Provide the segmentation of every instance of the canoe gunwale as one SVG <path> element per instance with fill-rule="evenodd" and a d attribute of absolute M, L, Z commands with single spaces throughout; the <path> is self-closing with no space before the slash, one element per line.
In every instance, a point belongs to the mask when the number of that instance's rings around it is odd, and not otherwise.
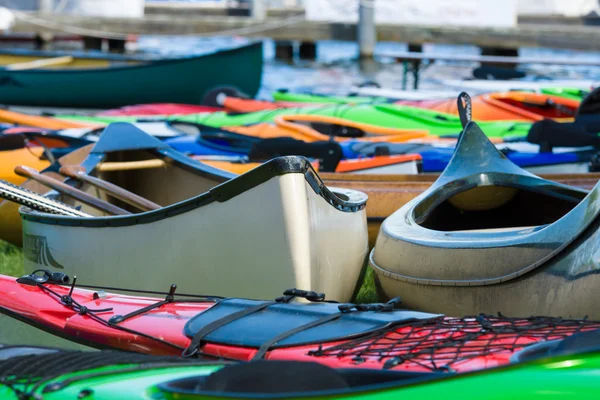
<path fill-rule="evenodd" d="M 191 62 L 213 56 L 217 56 L 232 52 L 235 52 L 243 49 L 257 47 L 262 47 L 262 41 L 252 41 L 245 44 L 223 48 L 200 54 L 173 58 L 152 58 L 128 57 L 113 59 L 108 59 L 115 61 L 125 61 L 138 62 L 137 64 L 102 67 L 82 68 L 73 68 L 55 69 L 47 68 L 11 71 L 0 67 L 0 74 L 23 74 L 27 75 L 44 74 L 44 75 L 51 74 L 55 75 L 59 74 L 88 73 L 102 72 L 103 73 L 111 71 L 118 72 L 122 70 L 129 70 L 133 68 L 142 69 L 162 66 L 172 64 Z M 91 60 L 95 57 L 89 57 Z M 86 58 L 84 57 L 75 57 L 78 58 Z"/>
<path fill-rule="evenodd" d="M 153 138 L 148 138 L 148 143 L 158 143 L 156 148 L 144 148 L 162 158 L 171 160 L 174 167 L 178 167 L 199 175 L 223 182 L 206 192 L 193 197 L 159 209 L 132 215 L 85 218 L 74 218 L 38 212 L 25 207 L 20 207 L 19 211 L 23 220 L 56 225 L 90 227 L 105 227 L 128 226 L 149 223 L 164 219 L 193 210 L 214 202 L 225 202 L 278 176 L 294 173 L 303 174 L 307 183 L 315 193 L 323 198 L 332 206 L 342 212 L 358 212 L 366 207 L 367 195 L 361 192 L 345 189 L 337 190 L 348 199 L 340 198 L 327 188 L 307 158 L 296 156 L 286 156 L 273 159 L 246 173 L 238 176 L 220 171 L 183 155 Z M 113 124 L 113 130 L 108 128 L 103 135 L 108 139 L 99 141 L 82 165 L 88 173 L 92 172 L 98 164 L 104 160 L 107 152 L 124 151 L 134 149 L 144 149 L 143 138 L 135 137 L 136 140 L 122 141 L 114 143 L 108 135 L 115 137 L 123 134 L 122 129 L 132 129 L 126 124 Z M 54 198 L 59 193 L 52 191 L 45 195 Z M 148 135 L 136 128 L 138 134 Z M 106 148 L 106 152 L 100 151 Z"/>

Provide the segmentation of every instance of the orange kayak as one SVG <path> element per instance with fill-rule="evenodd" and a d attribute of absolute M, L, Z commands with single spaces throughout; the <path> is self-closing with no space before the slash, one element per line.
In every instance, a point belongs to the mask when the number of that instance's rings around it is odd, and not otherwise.
<path fill-rule="evenodd" d="M 14 168 L 19 165 L 23 165 L 34 168 L 37 170 L 42 170 L 48 167 L 50 164 L 48 160 L 40 159 L 43 154 L 43 149 L 40 147 L 32 147 L 30 148 L 24 148 L 13 150 L 0 151 L 0 179 L 10 182 L 17 185 L 20 185 L 27 179 L 14 173 Z"/>
<path fill-rule="evenodd" d="M 422 158 L 419 154 L 402 154 L 404 155 L 381 156 L 340 161 L 335 171 L 337 173 L 366 174 L 407 174 L 412 175 L 420 172 L 420 165 Z M 245 163 L 240 163 L 225 161 L 218 161 L 204 160 L 199 158 L 203 163 L 219 169 L 238 174 L 242 174 L 262 164 L 253 162 Z M 318 161 L 311 164 L 318 170 Z"/>
<path fill-rule="evenodd" d="M 472 105 L 473 119 L 482 121 L 507 120 L 535 122 L 547 118 L 561 120 L 565 122 L 574 118 L 580 103 L 578 100 L 544 94 L 514 91 L 516 92 L 503 92 L 479 95 L 472 98 Z M 398 101 L 397 104 L 409 105 L 452 114 L 458 115 L 456 99 L 446 99 L 444 100 Z"/>
<path fill-rule="evenodd" d="M 0 122 L 9 123 L 33 127 L 43 128 L 53 130 L 90 127 L 98 126 L 99 125 L 90 123 L 73 121 L 61 120 L 50 117 L 38 116 L 15 112 L 7 110 L 0 110 Z"/>
<path fill-rule="evenodd" d="M 415 139 L 424 140 L 440 140 L 435 136 L 430 136 L 427 130 L 417 130 L 389 128 L 352 121 L 337 117 L 298 114 L 300 115 L 281 115 L 275 118 L 274 123 L 262 123 L 250 126 L 228 126 L 227 130 L 233 132 L 250 136 L 262 138 L 289 137 L 308 142 L 329 140 L 330 136 L 302 123 L 316 123 L 328 125 L 341 131 L 354 129 L 354 135 L 345 136 L 334 136 L 335 141 L 343 141 L 351 139 L 365 140 L 372 142 L 402 142 Z M 355 134 L 362 132 L 359 137 Z"/>
<path fill-rule="evenodd" d="M 302 107 L 313 107 L 318 104 L 313 103 L 277 101 L 276 102 L 251 99 L 246 99 L 234 97 L 226 97 L 223 101 L 223 108 L 228 112 L 235 112 L 244 113 L 281 108 Z"/>

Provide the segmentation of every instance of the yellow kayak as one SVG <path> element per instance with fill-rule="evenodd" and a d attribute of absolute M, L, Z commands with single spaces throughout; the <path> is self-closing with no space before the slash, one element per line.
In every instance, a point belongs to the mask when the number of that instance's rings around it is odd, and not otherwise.
<path fill-rule="evenodd" d="M 0 122 L 5 123 L 10 123 L 20 125 L 56 130 L 74 128 L 81 128 L 98 126 L 103 124 L 74 121 L 69 121 L 56 119 L 56 118 L 32 115 L 6 110 L 0 110 Z"/>
<path fill-rule="evenodd" d="M 47 187 L 35 181 L 26 179 L 14 174 L 14 168 L 18 165 L 25 165 L 40 171 L 47 167 L 51 164 L 46 160 L 39 160 L 44 150 L 40 147 L 35 147 L 16 150 L 0 152 L 0 178 L 5 180 L 22 186 L 37 193 L 43 194 L 49 191 Z M 22 246 L 22 228 L 20 215 L 18 211 L 19 205 L 7 200 L 1 200 L 0 206 L 0 240 L 4 240 L 19 246 Z M 61 165 L 74 164 L 79 164 L 89 153 L 93 145 L 89 145 L 72 152 L 58 160 Z M 55 172 L 45 172 L 45 174 L 62 181 L 66 178 Z"/>
<path fill-rule="evenodd" d="M 10 182 L 17 185 L 21 185 L 26 179 L 14 173 L 14 168 L 18 165 L 24 165 L 40 170 L 47 168 L 50 164 L 48 160 L 40 159 L 43 154 L 43 149 L 40 147 L 34 147 L 32 148 L 25 148 L 14 150 L 0 151 L 0 179 Z"/>

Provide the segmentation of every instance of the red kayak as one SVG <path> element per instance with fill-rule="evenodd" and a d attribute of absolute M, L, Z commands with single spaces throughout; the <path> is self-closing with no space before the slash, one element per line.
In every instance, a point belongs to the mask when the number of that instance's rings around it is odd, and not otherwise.
<path fill-rule="evenodd" d="M 97 115 L 104 116 L 133 116 L 156 115 L 162 115 L 191 114 L 209 112 L 222 111 L 221 108 L 188 104 L 166 103 L 153 103 L 151 104 L 144 104 L 127 106 L 116 109 L 107 110 L 100 113 Z"/>
<path fill-rule="evenodd" d="M 564 338 L 579 332 L 600 329 L 600 322 L 545 317 L 509 318 L 501 315 L 458 318 L 398 309 L 399 300 L 393 299 L 387 303 L 359 305 L 326 302 L 321 294 L 290 289 L 281 298 L 271 301 L 210 297 L 176 297 L 174 287 L 164 298 L 136 297 L 66 286 L 68 278 L 62 274 L 40 273 L 17 279 L 0 275 L 0 311 L 45 330 L 88 345 L 163 355 L 208 356 L 244 361 L 254 359 L 314 361 L 336 368 L 362 368 L 416 371 L 466 371 L 508 364 L 523 349 L 540 342 Z M 291 301 L 302 296 L 309 301 Z M 65 286 L 48 282 L 61 280 Z"/>

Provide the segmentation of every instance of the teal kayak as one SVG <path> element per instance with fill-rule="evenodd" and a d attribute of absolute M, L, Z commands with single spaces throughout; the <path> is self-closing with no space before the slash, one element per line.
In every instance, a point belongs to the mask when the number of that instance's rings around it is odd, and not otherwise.
<path fill-rule="evenodd" d="M 155 119 L 165 119 L 183 121 L 217 127 L 250 125 L 273 122 L 278 116 L 307 115 L 313 115 L 335 117 L 361 123 L 370 124 L 388 128 L 429 131 L 430 134 L 440 136 L 457 136 L 463 130 L 459 117 L 454 115 L 415 107 L 391 104 L 368 105 L 334 105 L 280 109 L 238 114 L 230 114 L 223 112 L 165 116 L 155 116 Z M 489 137 L 500 138 L 525 138 L 532 124 L 526 122 L 490 121 L 480 123 L 481 128 Z M 135 122 L 140 119 L 134 116 L 126 117 L 115 117 L 103 116 L 99 117 L 62 115 L 56 117 L 65 120 L 93 123 Z"/>
<path fill-rule="evenodd" d="M 368 371 L 358 368 L 337 370 L 317 364 L 291 361 L 258 361 L 236 364 L 212 360 L 189 362 L 180 358 L 151 356 L 110 351 L 94 352 L 63 351 L 54 349 L 30 347 L 8 347 L 1 349 L 0 398 L 5 400 L 34 399 L 54 400 L 89 399 L 171 400 L 284 398 L 297 399 L 326 399 L 343 398 L 349 400 L 418 400 L 443 398 L 447 400 L 495 400 L 506 399 L 529 400 L 561 399 L 592 400 L 600 397 L 600 381 L 596 378 L 600 367 L 600 352 L 537 359 L 504 367 L 461 374 L 445 373 L 413 373 L 390 371 Z"/>

